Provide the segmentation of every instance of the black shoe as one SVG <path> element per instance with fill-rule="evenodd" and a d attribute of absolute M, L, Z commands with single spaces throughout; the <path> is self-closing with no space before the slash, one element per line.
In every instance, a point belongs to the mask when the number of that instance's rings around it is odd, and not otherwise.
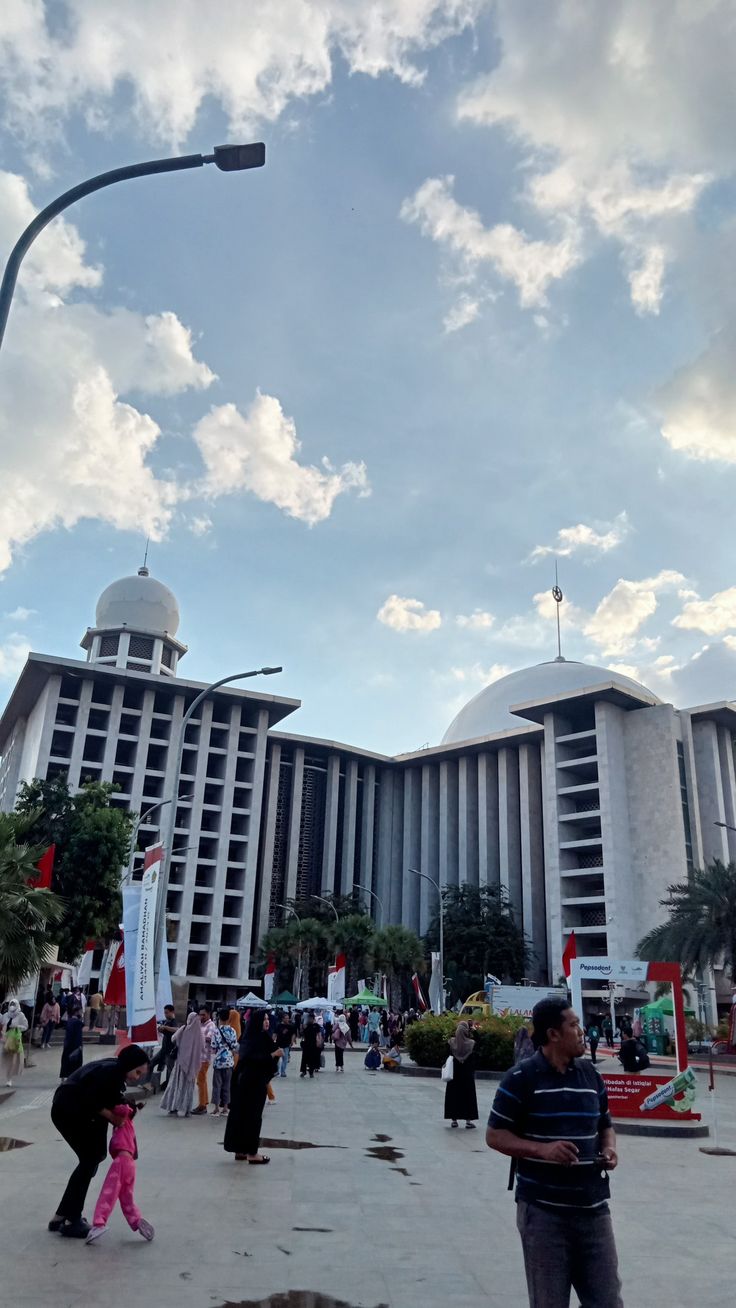
<path fill-rule="evenodd" d="M 192 1116 L 197 1115 L 204 1115 L 207 1111 L 206 1107 L 197 1107 L 196 1109 L 192 1110 L 191 1114 Z"/>
<path fill-rule="evenodd" d="M 89 1233 L 90 1227 L 84 1218 L 79 1218 L 74 1221 L 66 1222 L 61 1229 L 61 1234 L 66 1237 L 70 1238 L 85 1239 Z"/>
<path fill-rule="evenodd" d="M 65 1223 L 66 1219 L 63 1217 L 54 1217 L 48 1224 L 48 1231 L 55 1233 L 60 1232 Z"/>

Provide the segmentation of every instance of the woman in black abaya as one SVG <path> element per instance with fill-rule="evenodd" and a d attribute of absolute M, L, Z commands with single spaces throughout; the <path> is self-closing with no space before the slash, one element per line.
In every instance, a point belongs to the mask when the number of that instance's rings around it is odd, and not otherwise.
<path fill-rule="evenodd" d="M 266 1164 L 270 1162 L 269 1157 L 258 1152 L 263 1110 L 266 1101 L 267 1087 L 275 1072 L 282 1051 L 275 1044 L 269 1030 L 269 1017 L 263 1010 L 253 1010 L 247 1028 L 240 1043 L 239 1058 L 232 1082 L 230 1109 L 225 1130 L 224 1151 L 234 1154 L 236 1161 L 247 1161 L 251 1164 Z"/>
<path fill-rule="evenodd" d="M 445 1095 L 444 1118 L 450 1121 L 453 1128 L 458 1127 L 458 1119 L 463 1118 L 466 1122 L 466 1129 L 474 1129 L 478 1116 L 478 1111 L 475 1081 L 475 1042 L 471 1035 L 469 1024 L 463 1021 L 458 1024 L 455 1035 L 448 1042 L 453 1059 L 453 1077 L 446 1085 Z"/>

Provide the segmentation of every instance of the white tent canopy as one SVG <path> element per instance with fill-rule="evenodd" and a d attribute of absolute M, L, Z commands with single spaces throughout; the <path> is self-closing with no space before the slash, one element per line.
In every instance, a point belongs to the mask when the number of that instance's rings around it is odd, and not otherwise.
<path fill-rule="evenodd" d="M 300 1002 L 295 1006 L 300 1010 L 322 1010 L 330 1009 L 335 1006 L 327 999 L 325 998 L 314 997 Z"/>
<path fill-rule="evenodd" d="M 254 1008 L 269 1009 L 271 1005 L 251 991 L 245 995 L 236 1000 L 236 1008 Z"/>

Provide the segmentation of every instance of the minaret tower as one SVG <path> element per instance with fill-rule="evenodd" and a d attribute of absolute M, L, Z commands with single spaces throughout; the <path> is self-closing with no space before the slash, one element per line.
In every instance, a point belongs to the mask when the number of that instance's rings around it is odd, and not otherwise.
<path fill-rule="evenodd" d="M 175 596 L 164 584 L 152 577 L 145 563 L 134 576 L 125 577 L 112 583 L 104 590 L 97 603 L 95 626 L 87 630 L 80 643 L 87 653 L 87 662 L 172 677 L 176 675 L 178 661 L 188 650 L 176 637 L 180 620 L 179 608 Z"/>

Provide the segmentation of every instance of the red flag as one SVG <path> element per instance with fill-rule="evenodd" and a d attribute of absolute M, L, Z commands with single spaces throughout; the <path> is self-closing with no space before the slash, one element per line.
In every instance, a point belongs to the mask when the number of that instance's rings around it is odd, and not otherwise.
<path fill-rule="evenodd" d="M 112 946 L 116 951 L 105 993 L 103 997 L 105 1005 L 116 1007 L 121 1007 L 126 1003 L 125 980 L 125 968 L 124 945 L 122 941 Z"/>
<path fill-rule="evenodd" d="M 426 1011 L 428 1008 L 428 1003 L 423 994 L 419 977 L 416 972 L 411 976 L 412 984 L 417 1000 L 417 1006 L 420 1011 Z"/>
<path fill-rule="evenodd" d="M 264 974 L 264 999 L 270 1002 L 273 992 L 275 975 L 276 971 L 276 961 L 274 955 L 269 955 Z"/>
<path fill-rule="evenodd" d="M 33 878 L 28 878 L 27 884 L 33 888 L 42 889 L 51 889 L 53 869 L 55 854 L 55 844 L 51 844 L 36 864 L 40 876 Z"/>
<path fill-rule="evenodd" d="M 577 957 L 577 949 L 574 929 L 570 935 L 563 951 L 562 961 L 565 978 L 569 978 L 571 973 L 571 961 Z"/>

